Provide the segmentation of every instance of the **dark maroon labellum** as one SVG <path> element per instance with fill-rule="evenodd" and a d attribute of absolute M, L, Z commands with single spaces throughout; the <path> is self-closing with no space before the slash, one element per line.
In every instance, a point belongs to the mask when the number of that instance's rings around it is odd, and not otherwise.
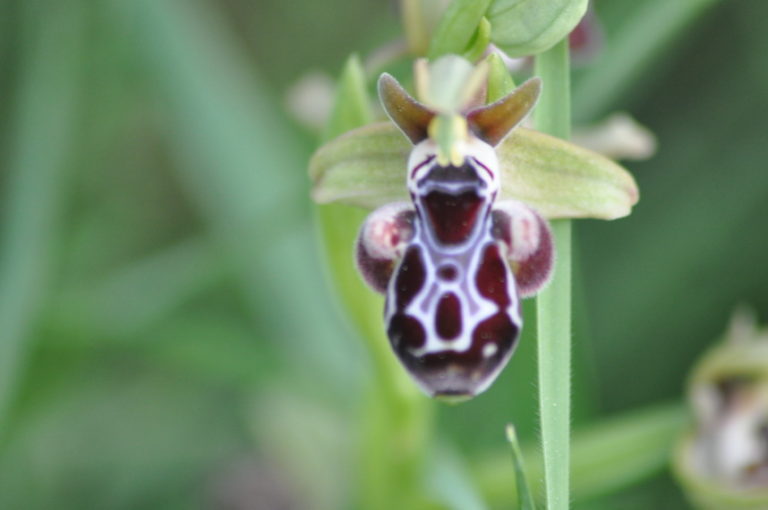
<path fill-rule="evenodd" d="M 421 388 L 430 395 L 455 399 L 469 398 L 485 390 L 493 381 L 512 355 L 522 327 L 520 296 L 533 294 L 544 284 L 551 269 L 553 252 L 548 226 L 540 216 L 523 204 L 513 201 L 496 202 L 499 185 L 498 159 L 492 145 L 498 144 L 531 107 L 538 92 L 538 83 L 521 86 L 520 98 L 511 95 L 493 105 L 468 112 L 467 118 L 475 135 L 465 140 L 463 163 L 455 165 L 440 163 L 437 145 L 425 136 L 432 113 L 405 93 L 391 77 L 385 76 L 380 82 L 380 96 L 390 116 L 415 145 L 410 157 L 407 174 L 408 191 L 413 202 L 391 204 L 374 211 L 363 225 L 358 242 L 357 262 L 366 282 L 386 295 L 385 315 L 386 329 L 393 351 Z"/>

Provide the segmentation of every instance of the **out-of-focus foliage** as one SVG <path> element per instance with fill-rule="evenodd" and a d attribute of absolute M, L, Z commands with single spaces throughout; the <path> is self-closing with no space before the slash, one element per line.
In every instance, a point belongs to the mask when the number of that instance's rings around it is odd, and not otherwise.
<path fill-rule="evenodd" d="M 375 416 L 377 402 L 361 390 L 371 384 L 371 364 L 361 344 L 334 307 L 313 232 L 305 163 L 319 139 L 289 118 L 283 101 L 290 85 L 310 70 L 336 74 L 349 53 L 367 54 L 402 33 L 395 10 L 386 2 L 317 2 L 165 0 L 5 0 L 0 9 L 0 509 L 275 508 L 356 508 L 362 415 Z M 748 302 L 768 321 L 768 238 L 763 234 L 768 213 L 768 147 L 765 143 L 768 33 L 764 29 L 766 2 L 597 0 L 593 6 L 605 32 L 603 52 L 575 73 L 573 103 L 577 122 L 597 121 L 612 110 L 628 110 L 656 133 L 659 153 L 647 162 L 629 163 L 643 195 L 631 217 L 613 222 L 583 222 L 575 226 L 575 428 L 587 430 L 606 415 L 681 399 L 690 364 L 718 337 L 735 302 Z M 524 446 L 536 438 L 535 331 L 529 326 L 510 365 L 487 395 L 458 407 L 439 406 L 435 419 L 433 463 L 425 476 L 426 503 L 454 501 L 454 508 L 484 508 L 482 487 L 468 475 L 482 459 L 509 458 L 503 425 L 513 421 Z M 669 474 L 662 472 L 643 483 L 596 499 L 576 498 L 576 508 L 605 509 L 687 508 Z"/>

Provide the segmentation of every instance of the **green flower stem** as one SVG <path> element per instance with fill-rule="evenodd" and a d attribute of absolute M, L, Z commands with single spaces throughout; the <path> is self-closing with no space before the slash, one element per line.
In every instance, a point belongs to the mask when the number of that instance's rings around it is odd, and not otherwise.
<path fill-rule="evenodd" d="M 364 398 L 360 471 L 358 481 L 358 507 L 369 509 L 411 508 L 419 493 L 425 452 L 431 424 L 431 407 L 428 400 L 414 386 L 392 352 L 382 324 L 383 299 L 364 285 L 353 264 L 353 250 L 358 231 L 369 211 L 340 204 L 329 204 L 316 207 L 316 216 L 323 248 L 332 281 L 342 304 L 366 347 L 371 360 L 373 375 L 370 386 Z M 365 85 L 365 76 L 359 61 L 354 55 L 348 61 L 342 74 L 325 138 L 332 138 L 371 121 L 372 117 Z"/>
<path fill-rule="evenodd" d="M 425 22 L 422 4 L 421 0 L 401 0 L 400 4 L 400 8 L 402 15 L 402 21 L 408 46 L 410 50 L 413 54 L 420 55 L 426 53 L 429 46 L 429 37 L 425 27 Z"/>
<path fill-rule="evenodd" d="M 567 509 L 569 505 L 570 425 L 571 361 L 571 225 L 569 220 L 557 220 L 552 222 L 556 254 L 554 276 L 548 287 L 538 295 L 537 302 L 538 352 L 539 389 L 542 445 L 545 469 L 546 502 L 549 510 Z M 543 92 L 534 117 L 538 130 L 567 140 L 570 134 L 570 91 L 568 42 L 566 38 L 536 58 L 536 74 L 543 79 Z"/>
<path fill-rule="evenodd" d="M 316 216 L 331 279 L 342 305 L 365 346 L 371 361 L 372 373 L 365 393 L 362 414 L 360 468 L 357 477 L 357 507 L 374 510 L 410 507 L 420 490 L 420 481 L 431 422 L 432 408 L 428 399 L 413 385 L 391 351 L 382 323 L 383 299 L 364 286 L 354 267 L 352 259 L 353 248 L 358 230 L 368 211 L 339 204 L 317 205 Z"/>

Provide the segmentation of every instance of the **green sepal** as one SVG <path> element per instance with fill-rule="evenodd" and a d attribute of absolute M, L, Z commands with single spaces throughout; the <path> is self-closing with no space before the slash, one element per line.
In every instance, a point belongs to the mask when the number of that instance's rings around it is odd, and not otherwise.
<path fill-rule="evenodd" d="M 408 200 L 405 176 L 407 159 L 412 147 L 400 131 L 391 122 L 380 122 L 353 130 L 320 147 L 312 156 L 309 163 L 309 176 L 313 184 L 311 193 L 314 200 L 322 204 L 336 202 L 372 209 L 396 201 Z"/>
<path fill-rule="evenodd" d="M 570 33 L 587 11 L 588 0 L 552 0 L 544 2 L 540 0 L 493 0 L 486 14 L 492 26 L 492 34 L 491 41 L 513 58 L 538 54 L 548 49 Z"/>
<path fill-rule="evenodd" d="M 628 215 L 638 199 L 638 189 L 632 176 L 622 167 L 605 157 L 565 141 L 526 128 L 516 128 L 496 149 L 500 160 L 502 189 L 500 199 L 511 198 L 519 200 L 535 208 L 547 218 L 587 218 L 614 219 Z M 412 146 L 395 126 L 388 122 L 373 124 L 356 129 L 322 146 L 310 160 L 309 173 L 313 183 L 312 197 L 319 203 L 339 202 L 371 209 L 394 201 L 407 200 L 406 175 L 407 158 Z"/>

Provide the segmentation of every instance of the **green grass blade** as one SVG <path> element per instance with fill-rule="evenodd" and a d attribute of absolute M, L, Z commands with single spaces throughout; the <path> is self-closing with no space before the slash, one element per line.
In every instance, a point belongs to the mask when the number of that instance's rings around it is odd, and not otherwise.
<path fill-rule="evenodd" d="M 574 81 L 573 96 L 579 100 L 574 102 L 574 117 L 578 120 L 588 121 L 604 114 L 611 105 L 647 72 L 651 65 L 676 37 L 680 36 L 693 21 L 707 9 L 716 5 L 717 0 L 654 0 L 642 2 L 637 2 L 632 13 L 622 12 L 623 23 L 614 36 L 610 37 L 597 59 L 579 79 Z"/>
<path fill-rule="evenodd" d="M 209 240 L 202 238 L 191 238 L 115 270 L 107 276 L 93 284 L 67 289 L 59 295 L 50 317 L 58 329 L 65 330 L 74 322 L 76 326 L 98 331 L 98 337 L 125 338 L 138 336 L 148 328 L 176 312 L 193 297 L 200 295 L 225 279 L 226 272 L 213 252 Z"/>
<path fill-rule="evenodd" d="M 348 363 L 348 337 L 340 333 L 333 311 L 322 290 L 321 268 L 313 254 L 312 231 L 308 219 L 305 162 L 310 148 L 299 132 L 291 128 L 268 89 L 239 48 L 218 13 L 199 2 L 138 0 L 131 2 L 115 2 L 112 20 L 121 35 L 140 33 L 142 38 L 129 48 L 150 77 L 168 118 L 170 145 L 177 162 L 178 178 L 233 269 L 250 312 L 267 338 L 273 339 L 287 358 L 302 364 L 311 358 L 324 373 L 324 380 L 335 381 L 352 373 L 340 368 Z M 286 320 L 287 314 L 301 320 Z"/>
<path fill-rule="evenodd" d="M 29 29 L 22 52 L 22 67 L 18 89 L 18 105 L 11 129 L 14 135 L 9 147 L 8 179 L 4 187 L 2 229 L 0 247 L 0 434 L 7 420 L 7 415 L 17 389 L 18 378 L 23 371 L 28 343 L 49 284 L 51 255 L 54 251 L 57 226 L 65 184 L 65 171 L 70 161 L 77 111 L 77 90 L 79 78 L 79 59 L 82 48 L 82 6 L 77 2 L 45 2 L 25 5 L 22 11 Z"/>
<path fill-rule="evenodd" d="M 658 473 L 668 465 L 672 449 L 683 431 L 688 418 L 686 410 L 680 405 L 661 405 L 631 412 L 598 421 L 576 431 L 573 436 L 571 462 L 572 500 L 583 502 L 617 491 L 638 483 Z M 473 476 L 480 491 L 489 503 L 494 506 L 508 505 L 516 496 L 514 487 L 509 480 L 516 475 L 507 454 L 497 453 L 477 464 Z M 543 469 L 540 448 L 529 444 L 523 448 L 526 460 L 526 473 L 536 500 L 541 501 Z"/>
<path fill-rule="evenodd" d="M 535 510 L 535 506 L 529 485 L 527 480 L 523 455 L 519 445 L 516 432 L 514 426 L 509 424 L 506 429 L 506 436 L 511 448 L 513 464 L 514 465 L 516 484 L 516 490 L 518 498 L 518 508 L 521 510 Z"/>

